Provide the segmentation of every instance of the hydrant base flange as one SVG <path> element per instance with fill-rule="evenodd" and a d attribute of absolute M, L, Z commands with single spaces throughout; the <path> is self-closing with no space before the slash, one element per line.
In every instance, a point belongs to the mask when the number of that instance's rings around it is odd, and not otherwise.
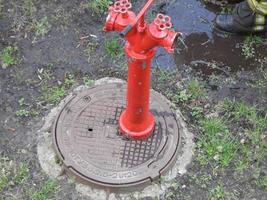
<path fill-rule="evenodd" d="M 148 113 L 147 122 L 145 120 L 144 123 L 148 125 L 145 126 L 142 124 L 139 125 L 139 127 L 135 127 L 131 129 L 136 129 L 136 131 L 132 131 L 128 129 L 127 128 L 127 121 L 123 119 L 125 119 L 126 111 L 124 111 L 121 115 L 119 120 L 119 124 L 120 132 L 122 135 L 130 139 L 136 139 L 141 140 L 149 137 L 153 134 L 155 127 L 155 121 L 154 117 L 150 112 Z M 141 127 L 147 127 L 144 129 Z M 141 128 L 139 128 L 140 126 Z"/>
<path fill-rule="evenodd" d="M 104 85 L 96 86 L 78 94 L 72 96 L 60 112 L 54 124 L 53 133 L 55 149 L 67 172 L 76 177 L 78 181 L 98 187 L 103 187 L 113 190 L 136 190 L 136 186 L 145 186 L 158 178 L 167 171 L 172 165 L 176 159 L 180 143 L 179 124 L 174 113 L 172 111 L 169 102 L 158 93 L 151 89 L 151 96 L 150 109 L 155 118 L 155 126 L 154 133 L 146 139 L 142 140 L 130 140 L 120 135 L 118 122 L 121 114 L 126 107 L 125 102 L 126 84 L 122 83 L 113 83 Z"/>

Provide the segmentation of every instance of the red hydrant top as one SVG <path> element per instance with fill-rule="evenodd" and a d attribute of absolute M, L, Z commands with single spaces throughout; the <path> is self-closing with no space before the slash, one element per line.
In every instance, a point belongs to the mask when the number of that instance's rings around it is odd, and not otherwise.
<path fill-rule="evenodd" d="M 148 26 L 144 20 L 145 13 L 150 6 L 155 0 L 149 0 L 140 13 L 136 16 L 134 12 L 131 11 L 132 5 L 128 0 L 119 0 L 114 3 L 114 5 L 109 8 L 109 12 L 104 29 L 105 32 L 111 31 L 115 31 L 120 32 L 122 36 L 124 36 L 134 52 L 144 54 L 155 47 L 160 46 L 166 49 L 168 53 L 173 53 L 174 49 L 173 45 L 175 41 L 179 34 L 169 29 L 172 27 L 171 18 L 168 16 L 158 14 L 154 21 Z"/>

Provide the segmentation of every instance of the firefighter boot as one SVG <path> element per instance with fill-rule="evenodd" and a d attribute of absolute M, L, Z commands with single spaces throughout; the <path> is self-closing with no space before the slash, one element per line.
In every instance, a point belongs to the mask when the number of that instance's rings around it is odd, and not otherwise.
<path fill-rule="evenodd" d="M 265 20 L 267 13 L 267 0 L 261 1 L 260 3 L 254 0 L 248 0 L 237 4 L 234 10 L 233 14 L 227 14 L 219 15 L 216 17 L 215 26 L 219 29 L 226 32 L 235 33 L 260 33 L 267 32 L 267 27 L 266 18 Z M 256 2 L 256 7 L 252 6 L 251 2 Z"/>

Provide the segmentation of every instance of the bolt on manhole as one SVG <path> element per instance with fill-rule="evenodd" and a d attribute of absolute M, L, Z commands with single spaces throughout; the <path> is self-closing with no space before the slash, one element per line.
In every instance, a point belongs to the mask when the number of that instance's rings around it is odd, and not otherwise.
<path fill-rule="evenodd" d="M 57 118 L 53 129 L 54 140 L 58 154 L 68 172 L 74 175 L 80 180 L 85 183 L 114 188 L 121 188 L 149 183 L 158 178 L 168 169 L 175 160 L 178 149 L 180 138 L 177 121 L 168 103 L 162 96 L 151 89 L 151 99 L 150 108 L 155 117 L 156 125 L 153 135 L 147 139 L 139 141 L 126 139 L 119 135 L 118 128 L 118 120 L 121 113 L 125 107 L 126 85 L 121 83 L 97 86 L 77 95 L 72 97 L 70 101 L 66 103 Z"/>

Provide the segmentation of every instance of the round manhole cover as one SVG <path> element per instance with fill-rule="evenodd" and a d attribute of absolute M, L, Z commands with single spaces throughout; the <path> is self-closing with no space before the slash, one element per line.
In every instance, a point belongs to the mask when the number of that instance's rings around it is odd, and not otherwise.
<path fill-rule="evenodd" d="M 74 95 L 65 105 L 58 116 L 54 128 L 54 136 L 56 148 L 60 157 L 68 171 L 75 175 L 82 181 L 88 183 L 93 183 L 102 186 L 118 188 L 131 186 L 148 183 L 159 177 L 174 161 L 178 150 L 179 138 L 179 133 L 178 124 L 168 102 L 159 94 L 151 89 L 151 101 L 150 110 L 154 114 L 156 122 L 156 127 L 152 136 L 145 140 L 139 141 L 124 139 L 118 132 L 118 119 L 125 107 L 126 85 L 121 83 L 107 85 L 97 86 L 77 95 Z"/>

